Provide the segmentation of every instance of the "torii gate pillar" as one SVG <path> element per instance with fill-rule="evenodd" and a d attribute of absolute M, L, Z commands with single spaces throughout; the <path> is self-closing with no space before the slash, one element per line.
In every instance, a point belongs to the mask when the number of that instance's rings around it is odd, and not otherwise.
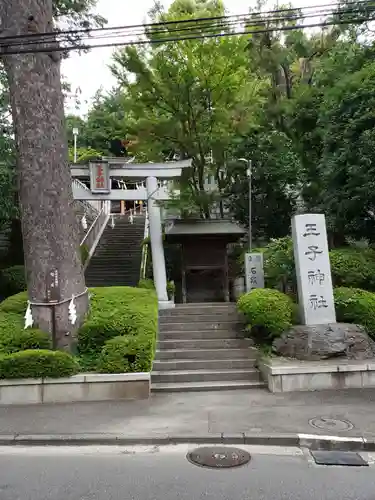
<path fill-rule="evenodd" d="M 159 308 L 165 308 L 169 305 L 167 290 L 167 284 L 165 260 L 163 243 L 160 207 L 155 200 L 154 197 L 158 189 L 158 185 L 156 177 L 146 177 L 146 184 L 148 203 L 149 226 L 152 258 L 154 282 L 159 304 Z"/>

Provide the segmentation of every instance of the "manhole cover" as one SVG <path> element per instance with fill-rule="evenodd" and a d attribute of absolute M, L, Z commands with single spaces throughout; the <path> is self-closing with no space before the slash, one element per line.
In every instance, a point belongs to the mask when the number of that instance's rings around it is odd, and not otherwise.
<path fill-rule="evenodd" d="M 201 447 L 203 448 L 198 448 L 187 454 L 187 459 L 192 463 L 199 466 L 213 468 L 229 468 L 241 466 L 249 462 L 251 458 L 250 454 L 243 450 L 237 448 L 227 447 Z"/>
<path fill-rule="evenodd" d="M 316 417 L 309 420 L 309 424 L 317 429 L 333 431 L 337 432 L 350 431 L 355 426 L 348 420 L 342 420 L 337 418 L 325 417 Z"/>
<path fill-rule="evenodd" d="M 309 420 L 309 424 L 313 427 L 318 429 L 339 432 L 347 431 L 353 429 L 354 425 L 350 422 L 346 420 L 338 419 L 327 417 L 322 416 L 320 417 L 316 417 Z"/>
<path fill-rule="evenodd" d="M 311 455 L 313 456 L 314 460 L 317 465 L 345 466 L 368 466 L 368 464 L 358 453 L 354 452 L 332 451 L 314 450 L 310 450 Z"/>

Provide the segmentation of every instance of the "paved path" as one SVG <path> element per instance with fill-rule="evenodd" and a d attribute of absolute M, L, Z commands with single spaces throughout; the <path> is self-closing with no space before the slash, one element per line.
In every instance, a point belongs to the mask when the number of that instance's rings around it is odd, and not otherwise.
<path fill-rule="evenodd" d="M 180 435 L 185 436 L 205 436 L 223 433 L 232 435 L 246 433 L 254 434 L 299 433 L 375 438 L 375 389 L 361 390 L 355 389 L 346 391 L 329 391 L 275 395 L 263 390 L 233 391 L 227 392 L 157 394 L 148 400 L 138 401 L 21 406 L 0 407 L 0 435 L 13 434 L 46 434 L 109 433 L 128 438 L 147 437 L 155 438 Z M 326 419 L 324 428 L 314 428 L 309 424 L 310 418 L 321 417 L 350 421 L 352 428 L 336 426 Z"/>

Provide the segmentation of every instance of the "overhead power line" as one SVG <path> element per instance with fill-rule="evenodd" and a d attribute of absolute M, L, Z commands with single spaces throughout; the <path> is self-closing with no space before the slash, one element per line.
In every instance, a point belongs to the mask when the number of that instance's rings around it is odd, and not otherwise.
<path fill-rule="evenodd" d="M 15 40 L 20 38 L 25 39 L 43 36 L 55 36 L 56 34 L 69 36 L 74 35 L 87 35 L 115 30 L 127 30 L 140 28 L 145 30 L 149 29 L 151 30 L 158 27 L 165 27 L 184 24 L 195 24 L 205 22 L 226 21 L 240 18 L 247 19 L 257 17 L 263 17 L 274 14 L 285 14 L 284 18 L 287 18 L 287 13 L 300 12 L 307 10 L 331 9 L 332 13 L 343 11 L 352 7 L 359 10 L 359 7 L 375 6 L 375 0 L 360 0 L 358 1 L 353 1 L 343 4 L 339 2 L 320 5 L 305 6 L 301 7 L 277 9 L 266 11 L 259 11 L 236 15 L 229 15 L 210 17 L 193 18 L 149 23 L 130 25 L 116 26 L 112 27 L 108 26 L 95 28 L 85 28 L 70 30 L 65 30 L 53 32 L 32 33 L 4 36 L 0 36 L 0 43 L 7 41 Z"/>
<path fill-rule="evenodd" d="M 86 35 L 79 40 L 82 47 L 84 40 L 90 41 L 102 39 L 113 39 L 122 38 L 122 42 L 127 42 L 123 38 L 132 37 L 140 37 L 146 34 L 155 37 L 158 35 L 172 35 L 172 33 L 182 34 L 189 31 L 189 36 L 198 35 L 202 35 L 201 31 L 205 30 L 206 34 L 212 34 L 213 31 L 240 28 L 247 25 L 247 29 L 280 23 L 302 20 L 324 16 L 335 15 L 339 17 L 344 15 L 363 14 L 361 10 L 351 8 L 335 12 L 325 9 L 317 12 L 305 14 L 299 13 L 281 17 L 272 17 L 255 19 L 245 15 L 237 16 L 237 19 L 214 21 L 200 23 L 195 26 L 188 26 L 169 28 L 166 29 L 164 25 L 159 25 L 147 33 L 143 30 L 134 32 L 127 32 L 120 28 L 111 28 L 112 34 L 107 31 L 103 33 L 97 32 L 95 36 Z M 0 37 L 0 46 L 7 47 L 13 49 L 18 46 L 26 47 L 38 45 L 42 43 L 73 43 L 68 39 L 64 39 L 65 32 L 63 33 L 55 33 L 41 34 L 25 41 L 22 37 L 9 43 Z M 366 8 L 366 15 L 375 12 L 375 2 L 374 6 Z M 97 45 L 90 45 L 92 49 Z"/>
<path fill-rule="evenodd" d="M 366 13 L 361 9 L 343 8 L 341 4 L 341 9 L 337 10 L 323 11 L 325 15 L 337 16 L 335 19 L 307 24 L 300 24 L 281 26 L 273 26 L 257 29 L 246 28 L 241 30 L 223 32 L 224 29 L 233 28 L 233 22 L 237 26 L 247 26 L 252 28 L 285 21 L 290 22 L 322 15 L 322 10 L 317 13 L 271 18 L 264 18 L 264 13 L 252 13 L 239 16 L 223 16 L 219 18 L 199 18 L 206 22 L 204 28 L 221 32 L 191 33 L 195 30 L 199 32 L 203 28 L 202 24 L 198 24 L 194 27 L 183 28 L 191 34 L 183 36 L 169 36 L 173 32 L 181 33 L 182 28 L 165 29 L 166 24 L 176 24 L 188 22 L 197 22 L 197 19 L 176 21 L 165 23 L 153 23 L 149 25 L 136 25 L 144 27 L 155 25 L 155 29 L 150 30 L 150 35 L 166 35 L 159 38 L 153 39 L 125 41 L 91 45 L 83 44 L 81 40 L 79 43 L 73 43 L 69 40 L 61 40 L 61 36 L 74 31 L 50 33 L 44 33 L 32 34 L 32 40 L 25 41 L 23 35 L 19 35 L 10 41 L 9 37 L 0 37 L 0 49 L 4 48 L 3 55 L 29 54 L 45 52 L 63 52 L 75 50 L 84 50 L 96 48 L 119 47 L 125 47 L 130 45 L 165 44 L 163 43 L 215 38 L 220 38 L 226 36 L 234 36 L 258 34 L 279 31 L 287 31 L 326 26 L 356 24 L 375 20 L 371 15 L 375 10 L 375 2 L 350 2 L 350 5 L 366 4 Z M 146 35 L 145 31 L 130 34 L 122 33 L 100 36 L 98 32 L 111 29 L 117 31 L 127 28 L 132 28 L 133 26 L 127 27 L 103 28 L 96 30 L 97 36 L 88 38 L 92 40 L 103 38 L 138 36 Z M 362 14 L 360 18 L 341 19 L 337 18 L 347 14 Z M 276 11 L 269 11 L 269 13 L 298 11 L 300 9 L 281 9 Z M 70 43 L 70 46 L 59 45 L 64 42 Z M 216 26 L 214 21 L 220 19 L 220 24 Z M 229 22 L 225 19 L 238 18 Z M 258 15 L 263 17 L 256 21 Z M 14 49 L 17 45 L 21 49 Z"/>

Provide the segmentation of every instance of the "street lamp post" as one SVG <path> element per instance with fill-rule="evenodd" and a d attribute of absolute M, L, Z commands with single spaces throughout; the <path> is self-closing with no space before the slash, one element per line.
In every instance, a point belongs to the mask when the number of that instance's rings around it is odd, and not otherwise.
<path fill-rule="evenodd" d="M 74 164 L 78 163 L 77 162 L 77 138 L 79 131 L 77 127 L 73 128 L 74 146 Z"/>
<path fill-rule="evenodd" d="M 248 179 L 248 184 L 249 204 L 249 247 L 250 253 L 252 250 L 252 160 L 250 160 L 243 158 L 239 158 L 238 161 L 245 162 L 247 166 L 247 171 L 246 171 Z"/>

